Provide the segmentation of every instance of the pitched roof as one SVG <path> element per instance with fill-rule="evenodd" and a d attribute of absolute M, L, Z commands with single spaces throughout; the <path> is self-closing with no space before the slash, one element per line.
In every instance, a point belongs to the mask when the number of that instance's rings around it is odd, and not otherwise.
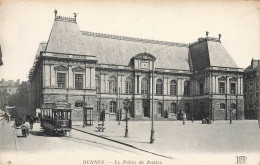
<path fill-rule="evenodd" d="M 199 70 L 204 69 L 211 66 L 226 67 L 234 68 L 238 68 L 238 65 L 237 65 L 229 54 L 221 43 L 219 39 L 207 37 L 208 38 L 200 38 L 199 41 L 198 41 L 194 43 L 189 46 L 190 50 L 193 67 L 194 70 Z"/>
<path fill-rule="evenodd" d="M 128 65 L 131 58 L 140 53 L 145 52 L 149 53 L 156 58 L 155 65 L 156 69 L 157 68 L 178 69 L 183 70 L 189 70 L 189 65 L 185 59 L 188 59 L 188 49 L 187 45 L 178 43 L 159 41 L 128 37 L 122 36 L 111 35 L 99 33 L 89 32 L 82 32 L 84 38 L 85 46 L 88 48 L 92 55 L 95 55 L 99 63 L 107 64 L 124 65 Z"/>
<path fill-rule="evenodd" d="M 69 54 L 90 55 L 90 53 L 87 48 L 85 44 L 84 46 L 83 38 L 79 29 L 78 26 L 74 20 L 73 22 L 73 18 L 70 18 L 58 16 L 55 19 L 49 38 L 47 45 L 46 52 L 55 52 L 67 54 Z M 61 19 L 56 19 L 59 18 Z"/>

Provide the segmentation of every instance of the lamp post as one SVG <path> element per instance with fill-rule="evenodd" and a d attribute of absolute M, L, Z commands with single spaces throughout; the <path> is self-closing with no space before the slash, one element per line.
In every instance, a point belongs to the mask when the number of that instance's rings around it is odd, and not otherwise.
<path fill-rule="evenodd" d="M 128 122 L 129 118 L 128 117 L 128 113 L 130 105 L 130 101 L 127 97 L 124 102 L 124 108 L 126 111 L 126 116 L 125 120 L 126 124 L 125 133 L 125 137 L 128 137 Z"/>
<path fill-rule="evenodd" d="M 154 61 L 153 59 L 152 66 L 152 113 L 151 117 L 152 123 L 150 124 L 152 124 L 151 128 L 151 132 L 150 143 L 153 143 L 155 139 L 154 136 L 154 131 L 155 133 L 154 128 Z"/>
<path fill-rule="evenodd" d="M 120 86 L 119 89 L 119 104 L 118 117 L 118 125 L 120 125 L 121 115 L 121 111 L 120 107 L 121 109 L 120 104 Z"/>
<path fill-rule="evenodd" d="M 102 117 L 102 126 L 104 126 L 105 115 L 105 111 L 106 109 L 104 103 L 102 105 L 102 113 L 101 111 Z"/>

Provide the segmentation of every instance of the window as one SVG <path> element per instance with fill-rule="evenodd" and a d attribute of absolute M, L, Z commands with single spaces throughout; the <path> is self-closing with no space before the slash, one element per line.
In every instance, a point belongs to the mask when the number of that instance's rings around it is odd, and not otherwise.
<path fill-rule="evenodd" d="M 162 80 L 158 79 L 156 82 L 156 94 L 158 95 L 162 95 L 163 93 L 163 84 Z"/>
<path fill-rule="evenodd" d="M 230 93 L 232 94 L 236 94 L 236 83 L 231 83 L 230 88 Z"/>
<path fill-rule="evenodd" d="M 225 83 L 223 82 L 219 82 L 219 94 L 225 94 Z"/>
<path fill-rule="evenodd" d="M 244 86 L 243 91 L 247 91 L 247 84 L 244 84 Z"/>
<path fill-rule="evenodd" d="M 259 97 L 259 92 L 256 92 L 256 98 L 258 101 Z"/>
<path fill-rule="evenodd" d="M 176 103 L 171 103 L 171 113 L 175 113 L 176 115 L 177 111 L 177 108 Z"/>
<path fill-rule="evenodd" d="M 96 90 L 97 93 L 100 93 L 100 79 L 97 75 L 95 78 Z"/>
<path fill-rule="evenodd" d="M 189 81 L 185 81 L 184 84 L 184 95 L 186 96 L 190 95 L 190 85 Z"/>
<path fill-rule="evenodd" d="M 129 78 L 127 78 L 125 82 L 125 93 L 127 94 L 131 94 L 132 92 L 132 80 Z"/>
<path fill-rule="evenodd" d="M 170 95 L 176 95 L 177 93 L 177 85 L 176 81 L 172 80 L 170 83 Z"/>
<path fill-rule="evenodd" d="M 204 84 L 202 83 L 200 83 L 200 95 L 203 95 L 204 93 Z"/>
<path fill-rule="evenodd" d="M 157 104 L 157 112 L 160 114 L 162 114 L 162 104 L 163 103 L 159 102 Z"/>
<path fill-rule="evenodd" d="M 76 100 L 75 103 L 75 107 L 82 107 L 83 105 L 83 101 L 79 100 Z"/>
<path fill-rule="evenodd" d="M 8 90 L 11 91 L 11 89 Z"/>
<path fill-rule="evenodd" d="M 65 88 L 65 73 L 57 73 L 57 79 L 58 87 L 61 88 Z"/>
<path fill-rule="evenodd" d="M 249 90 L 252 90 L 253 88 L 253 83 L 249 83 Z"/>
<path fill-rule="evenodd" d="M 249 93 L 249 98 L 251 102 L 253 98 L 253 94 L 251 93 Z"/>
<path fill-rule="evenodd" d="M 110 101 L 110 113 L 115 113 L 116 111 L 116 102 L 114 101 Z"/>
<path fill-rule="evenodd" d="M 141 84 L 141 94 L 147 94 L 148 92 L 148 83 L 147 79 L 142 79 Z"/>
<path fill-rule="evenodd" d="M 75 89 L 83 89 L 83 75 L 81 74 L 75 74 Z"/>
<path fill-rule="evenodd" d="M 223 103 L 220 104 L 220 109 L 225 109 L 225 104 Z"/>
<path fill-rule="evenodd" d="M 190 103 L 185 103 L 185 111 L 186 113 L 190 113 Z"/>
<path fill-rule="evenodd" d="M 236 104 L 234 103 L 231 104 L 231 109 L 236 109 Z"/>
<path fill-rule="evenodd" d="M 255 82 L 255 89 L 258 89 L 259 87 L 259 82 Z"/>
<path fill-rule="evenodd" d="M 246 102 L 246 97 L 247 99 L 246 95 L 247 94 L 244 94 L 244 98 Z"/>
<path fill-rule="evenodd" d="M 111 77 L 109 80 L 109 93 L 116 93 L 116 89 L 117 85 L 116 82 L 116 78 L 115 77 Z"/>

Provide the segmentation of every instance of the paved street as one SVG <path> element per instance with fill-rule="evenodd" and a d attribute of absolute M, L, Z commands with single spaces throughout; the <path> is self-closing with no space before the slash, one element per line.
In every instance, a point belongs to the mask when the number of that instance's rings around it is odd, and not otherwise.
<path fill-rule="evenodd" d="M 7 123 L 4 119 L 1 123 L 1 143 L 0 148 L 2 152 L 1 159 L 2 164 L 8 164 L 8 161 L 10 161 L 14 164 L 27 164 L 57 164 L 56 161 L 59 164 L 83 164 L 83 161 L 98 160 L 102 161 L 103 160 L 105 164 L 113 164 L 117 161 L 137 160 L 142 160 L 146 161 L 148 159 L 154 160 L 161 161 L 165 163 L 174 160 L 167 159 L 134 149 L 123 145 L 90 135 L 74 130 L 71 131 L 71 135 L 68 137 L 56 137 L 45 135 L 40 129 L 39 123 L 34 125 L 34 129 L 30 131 L 30 135 L 26 138 L 22 137 L 21 130 L 12 128 L 13 122 Z"/>
<path fill-rule="evenodd" d="M 54 137 L 43 134 L 38 123 L 34 125 L 34 129 L 30 132 L 30 136 L 26 138 L 21 137 L 21 130 L 12 128 L 13 123 L 2 120 L 0 129 L 1 133 L 1 141 L 0 145 L 1 153 L 1 163 L 6 164 L 10 161 L 14 164 L 58 164 L 83 164 L 83 161 L 96 160 L 104 160 L 106 164 L 116 164 L 115 161 L 120 161 L 120 164 L 133 164 L 135 162 L 127 163 L 127 160 L 134 161 L 141 160 L 145 161 L 152 160 L 158 162 L 154 164 L 170 164 L 192 164 L 195 162 L 202 164 L 218 164 L 220 160 L 222 164 L 236 164 L 236 156 L 247 156 L 247 164 L 252 164 L 259 162 L 260 132 L 257 121 L 233 121 L 233 124 L 229 124 L 228 121 L 217 121 L 209 125 L 202 125 L 200 121 L 196 121 L 192 123 L 188 120 L 184 126 L 181 121 L 164 121 L 155 123 L 155 144 L 149 144 L 150 132 L 150 121 L 139 121 L 129 122 L 129 138 L 124 138 L 125 122 L 121 122 L 120 126 L 116 121 L 105 121 L 105 132 L 96 132 L 97 121 L 92 127 L 72 126 L 76 129 L 84 131 L 85 133 L 73 129 L 69 137 Z M 110 141 L 112 140 L 124 143 L 125 145 Z M 161 156 L 173 157 L 173 159 L 168 159 Z M 108 138 L 104 139 L 96 136 Z M 89 135 L 93 134 L 97 136 Z"/>

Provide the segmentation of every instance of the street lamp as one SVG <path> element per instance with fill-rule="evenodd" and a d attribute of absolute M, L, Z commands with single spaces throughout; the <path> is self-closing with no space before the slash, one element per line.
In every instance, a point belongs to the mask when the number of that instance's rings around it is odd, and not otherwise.
<path fill-rule="evenodd" d="M 124 102 L 124 108 L 126 111 L 126 116 L 125 120 L 126 124 L 125 133 L 125 137 L 128 137 L 128 119 L 129 121 L 128 114 L 131 102 L 130 101 L 127 97 Z"/>
<path fill-rule="evenodd" d="M 118 117 L 118 125 L 120 125 L 121 115 L 121 111 L 120 107 L 121 109 L 120 102 L 120 86 L 119 89 L 119 104 Z"/>
<path fill-rule="evenodd" d="M 152 114 L 151 118 L 152 122 L 151 124 L 152 124 L 151 128 L 151 132 L 150 143 L 153 143 L 155 139 L 154 136 L 154 131 L 155 133 L 154 128 L 154 61 L 153 59 L 152 66 Z"/>
<path fill-rule="evenodd" d="M 106 108 L 103 102 L 102 106 L 102 110 L 101 114 L 102 118 L 102 126 L 104 126 L 105 114 Z"/>

